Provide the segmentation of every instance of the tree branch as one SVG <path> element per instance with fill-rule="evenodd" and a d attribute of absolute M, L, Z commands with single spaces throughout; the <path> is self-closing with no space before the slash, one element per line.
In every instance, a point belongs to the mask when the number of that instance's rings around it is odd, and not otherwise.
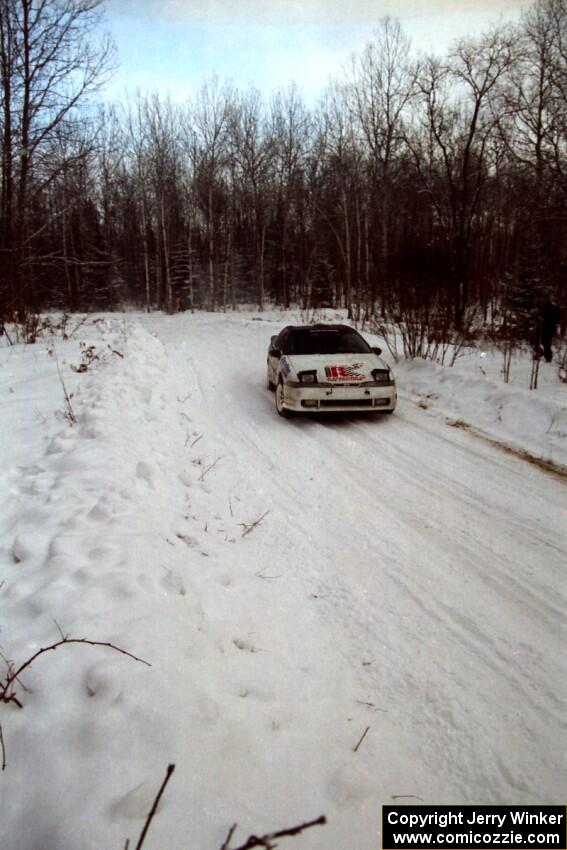
<path fill-rule="evenodd" d="M 232 850 L 251 850 L 251 848 L 262 847 L 268 850 L 272 850 L 277 846 L 271 842 L 279 838 L 296 835 L 307 829 L 317 825 L 323 825 L 327 823 L 326 816 L 321 816 L 315 820 L 300 824 L 300 825 L 260 836 L 251 835 L 243 845 Z M 236 829 L 236 823 L 230 829 L 227 838 L 222 846 L 219 850 L 230 850 L 229 843 Z"/>
<path fill-rule="evenodd" d="M 137 844 L 135 850 L 140 850 L 144 842 L 152 821 L 157 811 L 160 800 L 171 777 L 175 769 L 175 764 L 170 764 L 167 768 L 166 775 L 158 792 L 148 815 L 139 839 Z"/>
<path fill-rule="evenodd" d="M 103 647 L 111 649 L 147 666 L 151 666 L 150 663 L 119 647 L 109 642 L 95 641 L 84 638 L 74 638 L 64 637 L 63 639 L 51 645 L 41 648 L 28 659 L 19 668 L 10 670 L 4 682 L 0 684 L 0 701 L 5 703 L 14 702 L 21 708 L 22 706 L 15 696 L 10 690 L 15 682 L 24 670 L 30 667 L 37 658 L 43 654 L 56 649 L 67 644 L 84 644 L 95 647 Z"/>

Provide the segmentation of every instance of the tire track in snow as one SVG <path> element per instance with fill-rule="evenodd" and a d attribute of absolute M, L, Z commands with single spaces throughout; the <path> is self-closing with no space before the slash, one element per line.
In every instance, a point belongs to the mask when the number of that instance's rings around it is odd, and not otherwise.
<path fill-rule="evenodd" d="M 458 606 L 451 608 L 433 597 L 426 584 L 420 581 L 422 572 L 418 569 L 413 572 L 411 584 L 403 579 L 404 573 L 391 570 L 388 578 L 394 581 L 434 620 L 449 632 L 448 639 L 462 638 L 462 642 L 473 654 L 481 658 L 486 666 L 493 669 L 498 675 L 512 679 L 509 668 L 514 672 L 513 680 L 517 688 L 527 700 L 533 699 L 523 686 L 525 679 L 525 670 L 487 638 L 472 618 L 461 616 Z M 437 555 L 437 564 L 447 563 L 448 571 L 452 573 L 452 562 L 458 563 L 460 570 L 466 569 L 469 575 L 474 576 L 480 573 L 485 583 L 497 589 L 503 601 L 510 595 L 506 593 L 507 585 L 514 573 L 512 568 L 500 581 L 494 577 L 494 566 L 484 569 L 478 559 L 478 541 L 471 535 L 460 541 L 458 553 L 445 562 L 441 549 Z M 415 525 L 415 515 L 409 511 L 403 499 L 394 491 L 385 504 L 377 504 L 377 509 L 389 513 L 392 525 L 398 529 L 387 542 L 386 550 L 395 553 L 394 563 L 402 563 L 408 553 L 395 542 L 404 537 L 404 525 L 408 531 Z M 563 610 L 547 601 L 542 595 L 536 596 L 526 584 L 516 583 L 517 590 L 515 602 L 529 606 L 545 626 L 552 629 L 559 642 L 561 627 L 564 623 Z M 542 676 L 536 701 L 532 700 L 534 708 L 549 714 L 547 704 L 551 704 L 556 709 L 555 720 L 560 722 L 562 702 L 545 684 L 546 679 Z M 368 492 L 359 480 L 348 484 L 348 476 L 343 475 L 343 486 L 358 492 L 359 500 L 368 497 Z M 420 535 L 424 545 L 431 544 L 427 531 L 420 531 Z M 451 494 L 451 500 L 459 505 L 458 494 Z M 485 547 L 485 554 L 490 555 L 490 550 Z M 431 603 L 426 606 L 425 599 Z"/>

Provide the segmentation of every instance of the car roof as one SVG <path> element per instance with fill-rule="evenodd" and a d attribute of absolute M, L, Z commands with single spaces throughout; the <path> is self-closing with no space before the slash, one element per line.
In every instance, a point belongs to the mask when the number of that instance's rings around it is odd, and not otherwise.
<path fill-rule="evenodd" d="M 327 330 L 339 332 L 352 332 L 359 333 L 356 329 L 350 326 L 342 324 L 337 324 L 315 323 L 317 324 L 301 325 L 290 325 L 282 330 L 301 331 L 316 331 Z"/>

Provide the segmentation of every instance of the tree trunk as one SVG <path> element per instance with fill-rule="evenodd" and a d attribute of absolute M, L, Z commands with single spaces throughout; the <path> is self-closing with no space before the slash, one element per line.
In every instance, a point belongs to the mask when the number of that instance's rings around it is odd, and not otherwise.
<path fill-rule="evenodd" d="M 342 204 L 343 210 L 344 232 L 345 260 L 345 281 L 344 304 L 347 310 L 348 319 L 352 319 L 352 295 L 351 291 L 352 283 L 352 269 L 351 248 L 350 227 L 346 192 L 343 187 L 342 194 Z"/>
<path fill-rule="evenodd" d="M 145 287 L 145 292 L 146 310 L 149 314 L 151 310 L 151 284 L 150 271 L 149 254 L 146 211 L 146 205 L 145 198 L 142 198 L 142 231 L 144 263 Z"/>
<path fill-rule="evenodd" d="M 172 292 L 170 273 L 170 269 L 169 250 L 167 232 L 165 221 L 164 201 L 162 197 L 160 208 L 160 216 L 162 235 L 162 240 L 164 256 L 165 290 L 166 309 L 169 314 L 173 313 Z"/>
<path fill-rule="evenodd" d="M 188 266 L 190 309 L 192 314 L 194 312 L 194 291 L 193 268 L 192 243 L 192 231 L 191 220 L 189 217 L 188 228 L 187 250 L 188 252 Z"/>
<path fill-rule="evenodd" d="M 213 193 L 212 184 L 209 185 L 208 202 L 209 254 L 209 288 L 208 307 L 212 312 L 215 308 L 215 287 L 214 264 L 214 232 L 213 209 Z"/>

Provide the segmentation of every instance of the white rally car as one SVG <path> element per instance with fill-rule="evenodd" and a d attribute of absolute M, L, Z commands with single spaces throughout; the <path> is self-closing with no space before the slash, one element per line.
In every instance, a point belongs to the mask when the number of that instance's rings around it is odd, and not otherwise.
<path fill-rule="evenodd" d="M 270 389 L 275 390 L 276 408 L 279 415 L 286 417 L 294 413 L 356 411 L 393 413 L 397 400 L 395 380 L 388 366 L 380 356 L 381 349 L 371 347 L 356 330 L 346 325 L 316 324 L 305 326 L 287 326 L 277 335 L 271 338 L 267 360 L 267 382 Z"/>

